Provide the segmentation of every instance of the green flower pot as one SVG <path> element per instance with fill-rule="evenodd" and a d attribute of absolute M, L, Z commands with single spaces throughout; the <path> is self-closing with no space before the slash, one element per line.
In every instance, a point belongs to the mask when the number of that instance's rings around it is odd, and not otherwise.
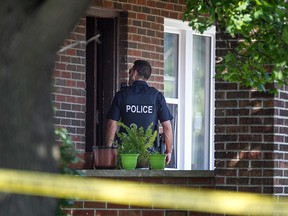
<path fill-rule="evenodd" d="M 149 161 L 150 169 L 155 170 L 163 170 L 165 167 L 166 159 L 166 155 L 164 154 L 153 154 L 149 155 Z"/>
<path fill-rule="evenodd" d="M 134 170 L 136 167 L 137 161 L 139 154 L 120 154 L 121 163 L 122 167 L 122 169 L 129 170 Z"/>

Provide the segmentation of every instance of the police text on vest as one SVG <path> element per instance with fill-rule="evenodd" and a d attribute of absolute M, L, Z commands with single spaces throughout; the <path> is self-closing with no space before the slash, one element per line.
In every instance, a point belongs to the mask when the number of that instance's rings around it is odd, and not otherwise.
<path fill-rule="evenodd" d="M 152 106 L 142 105 L 126 105 L 126 113 L 130 113 L 128 112 L 135 113 L 153 113 L 153 106 L 151 105 Z"/>

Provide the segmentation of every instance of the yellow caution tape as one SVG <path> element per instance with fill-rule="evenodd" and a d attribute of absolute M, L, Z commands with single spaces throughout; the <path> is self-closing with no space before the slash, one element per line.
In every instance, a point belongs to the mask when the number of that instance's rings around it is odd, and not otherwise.
<path fill-rule="evenodd" d="M 0 169 L 0 191 L 8 193 L 16 193 L 41 196 L 61 198 L 92 200 L 122 204 L 127 204 L 141 206 L 146 206 L 156 208 L 177 209 L 204 212 L 235 215 L 271 215 L 279 213 L 288 214 L 288 200 L 283 198 L 276 200 L 276 197 L 265 195 L 260 195 L 248 193 L 232 192 L 202 189 L 196 189 L 185 187 L 177 187 L 165 185 L 145 184 L 132 182 L 111 180 L 90 178 L 86 177 L 72 176 L 26 171 Z"/>

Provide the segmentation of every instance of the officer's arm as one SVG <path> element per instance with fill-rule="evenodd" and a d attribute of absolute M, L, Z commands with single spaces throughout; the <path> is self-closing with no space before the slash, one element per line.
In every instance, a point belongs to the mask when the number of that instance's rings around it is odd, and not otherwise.
<path fill-rule="evenodd" d="M 162 122 L 161 122 L 163 129 L 164 137 L 166 148 L 166 162 L 168 165 L 171 159 L 172 149 L 173 148 L 172 145 L 173 141 L 172 128 L 170 120 Z"/>
<path fill-rule="evenodd" d="M 108 119 L 107 123 L 106 130 L 105 145 L 108 146 L 112 146 L 115 136 L 117 130 L 117 126 L 116 122 L 118 122 L 111 119 Z"/>

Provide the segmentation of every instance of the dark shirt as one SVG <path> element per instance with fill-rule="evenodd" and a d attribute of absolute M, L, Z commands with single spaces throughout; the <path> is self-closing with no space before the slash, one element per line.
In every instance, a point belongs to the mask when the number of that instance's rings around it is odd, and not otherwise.
<path fill-rule="evenodd" d="M 132 86 L 125 87 L 116 93 L 113 99 L 112 104 L 109 111 L 107 115 L 107 119 L 111 119 L 117 121 L 121 121 L 129 127 L 131 123 L 135 123 L 139 127 L 143 126 L 145 130 L 153 121 L 154 129 L 156 129 L 158 121 L 162 122 L 174 119 L 170 112 L 167 106 L 166 101 L 164 97 L 159 91 L 152 87 L 149 87 L 145 81 L 140 81 L 138 80 L 133 82 Z"/>

